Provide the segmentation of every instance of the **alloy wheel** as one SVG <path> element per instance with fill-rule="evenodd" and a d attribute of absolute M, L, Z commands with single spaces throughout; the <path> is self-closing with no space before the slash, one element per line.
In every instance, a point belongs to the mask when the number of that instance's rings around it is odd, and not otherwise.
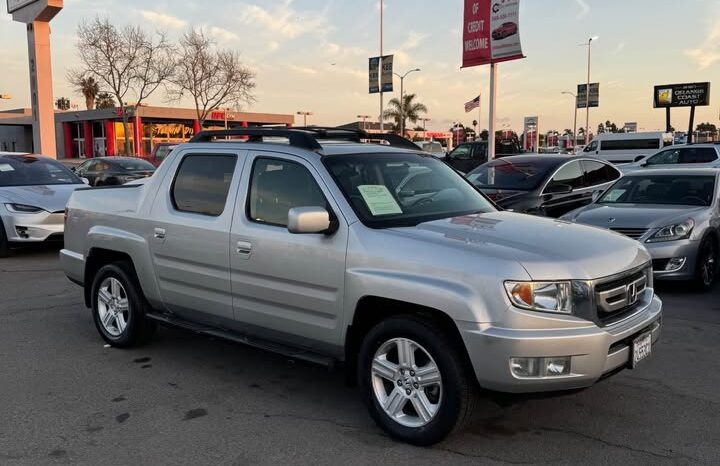
<path fill-rule="evenodd" d="M 128 323 L 130 310 L 127 292 L 120 281 L 113 277 L 108 277 L 103 280 L 97 292 L 98 306 L 98 317 L 103 328 L 109 335 L 116 337 L 120 336 L 126 328 Z"/>
<path fill-rule="evenodd" d="M 443 389 L 441 373 L 435 361 L 426 349 L 416 342 L 406 338 L 394 338 L 382 344 L 374 354 L 371 369 L 372 385 L 376 400 L 387 416 L 403 426 L 416 428 L 424 426 L 431 422 L 438 413 L 442 399 Z"/>

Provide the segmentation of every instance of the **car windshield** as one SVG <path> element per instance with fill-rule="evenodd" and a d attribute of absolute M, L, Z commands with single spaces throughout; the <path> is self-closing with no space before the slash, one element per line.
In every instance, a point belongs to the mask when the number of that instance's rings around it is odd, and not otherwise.
<path fill-rule="evenodd" d="M 44 158 L 31 156 L 10 156 L 6 157 L 0 157 L 0 187 L 19 186 L 51 185 L 70 184 L 82 184 L 82 181 L 68 169 L 56 161 Z"/>
<path fill-rule="evenodd" d="M 696 176 L 682 175 L 653 175 L 651 176 L 633 176 L 622 178 L 611 187 L 599 200 L 598 204 L 617 204 L 622 203 L 672 205 L 711 206 L 715 189 L 715 177 L 711 175 Z"/>
<path fill-rule="evenodd" d="M 499 159 L 483 165 L 470 172 L 467 176 L 469 181 L 480 188 L 519 190 L 529 191 L 538 187 L 546 177 L 547 174 L 552 167 L 547 164 L 540 164 L 529 162 L 511 162 L 504 159 Z"/>
<path fill-rule="evenodd" d="M 145 170 L 154 171 L 155 167 L 150 163 L 144 160 L 140 159 L 135 160 L 129 159 L 124 160 L 115 160 L 112 162 L 125 170 L 132 171 L 141 170 Z"/>
<path fill-rule="evenodd" d="M 402 226 L 413 226 L 428 221 L 457 216 L 495 211 L 494 207 L 481 193 L 448 166 L 432 156 L 407 153 L 381 153 L 377 154 L 328 156 L 323 159 L 325 165 L 363 223 L 373 228 L 386 228 Z"/>

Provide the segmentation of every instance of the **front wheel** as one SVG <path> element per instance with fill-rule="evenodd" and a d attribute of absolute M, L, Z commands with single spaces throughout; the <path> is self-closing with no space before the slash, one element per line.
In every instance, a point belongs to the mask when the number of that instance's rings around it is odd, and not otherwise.
<path fill-rule="evenodd" d="M 476 386 L 464 358 L 453 341 L 445 334 L 427 321 L 413 317 L 394 317 L 380 323 L 370 330 L 363 342 L 359 356 L 358 379 L 362 395 L 371 415 L 378 425 L 391 436 L 415 445 L 429 445 L 439 442 L 470 419 L 476 396 Z"/>
<path fill-rule="evenodd" d="M 702 243 L 698 251 L 698 259 L 696 271 L 695 281 L 698 287 L 702 290 L 708 290 L 712 288 L 716 280 L 718 269 L 718 248 L 717 241 L 711 237 L 705 239 Z"/>
<path fill-rule="evenodd" d="M 147 342 L 153 334 L 156 325 L 145 317 L 146 304 L 136 277 L 130 266 L 124 262 L 117 262 L 103 267 L 98 271 L 93 282 L 91 294 L 92 302 L 92 311 L 95 325 L 102 338 L 110 345 L 123 348 L 135 346 Z"/>

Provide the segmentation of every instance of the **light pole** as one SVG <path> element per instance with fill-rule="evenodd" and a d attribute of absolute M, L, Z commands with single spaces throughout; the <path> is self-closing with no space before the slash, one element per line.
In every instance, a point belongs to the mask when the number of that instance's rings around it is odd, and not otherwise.
<path fill-rule="evenodd" d="M 307 111 L 297 111 L 297 115 L 302 115 L 303 117 L 303 125 L 304 127 L 307 126 L 307 117 L 313 115 L 313 112 Z"/>
<path fill-rule="evenodd" d="M 423 123 L 423 140 L 425 140 L 427 139 L 427 135 L 426 126 L 427 121 L 431 121 L 431 119 L 429 118 L 422 118 L 420 119 Z"/>
<path fill-rule="evenodd" d="M 397 73 L 392 73 L 401 78 L 399 79 L 401 80 L 400 103 L 400 111 L 401 115 L 400 122 L 400 135 L 404 137 L 405 126 L 404 128 L 405 118 L 405 113 L 404 90 L 404 80 L 406 76 L 413 72 L 417 72 L 422 71 L 418 68 L 407 71 L 405 74 L 401 75 Z"/>
<path fill-rule="evenodd" d="M 564 91 L 560 93 L 562 94 L 569 95 L 573 97 L 574 99 L 574 115 L 573 136 L 572 134 L 573 140 L 573 153 L 575 153 L 575 149 L 577 142 L 577 137 L 576 133 L 577 129 L 577 95 L 571 92 L 565 91 Z"/>
<path fill-rule="evenodd" d="M 586 94 L 586 120 L 584 140 L 585 145 L 587 145 L 589 136 L 589 122 L 590 100 L 590 82 L 591 60 L 591 48 L 592 42 L 597 40 L 600 38 L 597 36 L 591 36 L 586 44 L 579 44 L 583 46 L 587 46 L 588 50 L 587 61 L 587 71 Z"/>
<path fill-rule="evenodd" d="M 366 119 L 372 117 L 369 115 L 357 115 L 357 118 L 362 120 L 362 130 L 365 131 L 366 129 Z"/>

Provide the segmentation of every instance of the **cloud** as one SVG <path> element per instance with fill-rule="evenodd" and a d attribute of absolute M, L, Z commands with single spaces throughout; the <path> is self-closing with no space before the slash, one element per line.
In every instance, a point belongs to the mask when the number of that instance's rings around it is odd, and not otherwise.
<path fill-rule="evenodd" d="M 308 11 L 301 13 L 292 7 L 292 0 L 285 0 L 278 5 L 267 8 L 256 5 L 242 4 L 239 10 L 239 20 L 242 24 L 257 26 L 273 34 L 289 39 L 293 39 L 306 34 L 313 34 L 324 35 L 330 28 L 327 11 Z"/>
<path fill-rule="evenodd" d="M 140 15 L 147 21 L 151 23 L 173 29 L 182 29 L 187 25 L 187 21 L 181 19 L 177 17 L 163 13 L 147 10 L 137 10 Z"/>
<path fill-rule="evenodd" d="M 236 33 L 220 27 L 213 26 L 208 29 L 208 34 L 212 37 L 221 42 L 228 42 L 235 41 L 240 39 L 239 35 Z"/>
<path fill-rule="evenodd" d="M 720 24 L 717 20 L 712 22 L 703 41 L 698 47 L 686 50 L 685 55 L 695 62 L 699 70 L 703 70 L 708 68 L 720 61 Z"/>
<path fill-rule="evenodd" d="M 614 54 L 618 54 L 622 53 L 625 49 L 626 47 L 626 43 L 624 42 L 620 42 L 613 51 Z"/>
<path fill-rule="evenodd" d="M 314 75 L 318 73 L 319 72 L 315 69 L 307 67 L 303 67 L 291 64 L 290 63 L 287 67 L 287 68 L 295 72 L 308 75 Z"/>
<path fill-rule="evenodd" d="M 580 10 L 575 18 L 580 19 L 586 16 L 590 11 L 590 7 L 586 0 L 575 0 Z"/>

